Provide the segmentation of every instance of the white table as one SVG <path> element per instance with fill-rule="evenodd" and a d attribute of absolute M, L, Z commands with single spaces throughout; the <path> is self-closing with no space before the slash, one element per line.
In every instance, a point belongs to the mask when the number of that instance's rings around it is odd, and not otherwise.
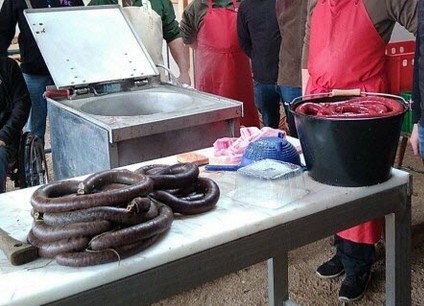
<path fill-rule="evenodd" d="M 299 200 L 278 208 L 265 208 L 247 203 L 235 201 L 229 196 L 235 185 L 235 172 L 205 172 L 201 174 L 212 178 L 218 183 L 222 194 L 215 210 L 203 214 L 177 218 L 167 233 L 155 244 L 143 252 L 121 261 L 102 265 L 80 268 L 63 267 L 48 259 L 40 259 L 21 266 L 12 266 L 0 251 L 0 305 L 37 305 L 41 304 L 66 305 L 139 305 L 151 303 L 262 261 L 268 260 L 269 282 L 269 305 L 295 305 L 289 300 L 288 283 L 288 251 L 329 236 L 336 232 L 373 218 L 386 216 L 386 305 L 411 305 L 410 270 L 411 198 L 411 179 L 408 173 L 393 169 L 391 179 L 382 184 L 360 188 L 346 188 L 329 186 L 315 182 L 306 173 L 304 182 L 309 193 Z M 16 238 L 24 241 L 32 223 L 29 199 L 36 187 L 0 195 L 0 226 Z M 145 163 L 176 163 L 175 156 Z M 125 167 L 133 170 L 141 164 Z"/>

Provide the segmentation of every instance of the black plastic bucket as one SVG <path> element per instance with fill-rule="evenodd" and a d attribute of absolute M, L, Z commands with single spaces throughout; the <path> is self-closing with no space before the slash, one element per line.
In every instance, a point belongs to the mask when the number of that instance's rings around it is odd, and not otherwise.
<path fill-rule="evenodd" d="M 330 96 L 321 98 L 314 98 L 302 97 L 291 104 L 290 109 L 294 117 L 297 130 L 309 175 L 316 181 L 330 185 L 350 187 L 367 186 L 384 182 L 390 178 L 392 165 L 394 161 L 399 140 L 403 117 L 407 109 L 402 97 L 390 96 L 405 105 L 404 112 L 392 116 L 355 119 L 324 118 L 298 113 L 294 111 L 298 105 L 307 102 L 336 102 L 359 97 L 357 96 Z"/>

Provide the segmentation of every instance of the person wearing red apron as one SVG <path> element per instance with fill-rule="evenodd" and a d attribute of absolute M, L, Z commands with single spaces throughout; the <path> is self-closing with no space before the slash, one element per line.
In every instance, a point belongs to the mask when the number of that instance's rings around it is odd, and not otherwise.
<path fill-rule="evenodd" d="M 333 89 L 350 89 L 359 88 L 363 91 L 372 92 L 383 92 L 387 90 L 384 67 L 386 43 L 376 30 L 367 12 L 362 0 L 318 0 L 310 18 L 310 41 L 308 65 L 309 78 L 305 94 L 329 92 Z M 369 221 L 336 234 L 335 242 L 337 251 L 335 256 L 317 269 L 317 274 L 322 278 L 333 278 L 346 272 L 346 276 L 340 289 L 339 298 L 342 302 L 350 302 L 361 298 L 365 292 L 366 288 L 371 276 L 370 270 L 375 258 L 374 244 L 381 239 L 383 219 Z"/>
<path fill-rule="evenodd" d="M 213 0 L 209 0 L 207 11 L 197 35 L 197 47 L 195 47 L 195 85 L 196 89 L 209 93 L 237 100 L 243 103 L 243 116 L 241 119 L 241 125 L 246 126 L 254 126 L 259 127 L 259 115 L 254 103 L 253 82 L 249 59 L 244 53 L 240 47 L 238 42 L 236 25 L 237 17 L 237 8 L 236 1 L 232 0 L 234 8 L 222 7 L 213 8 Z"/>

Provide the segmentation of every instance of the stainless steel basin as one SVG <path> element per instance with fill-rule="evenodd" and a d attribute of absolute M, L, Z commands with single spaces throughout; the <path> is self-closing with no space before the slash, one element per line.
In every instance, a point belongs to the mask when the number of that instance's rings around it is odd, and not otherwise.
<path fill-rule="evenodd" d="M 185 94 L 172 92 L 154 92 L 150 91 L 132 92 L 120 94 L 118 98 L 115 94 L 97 97 L 96 99 L 80 106 L 81 111 L 94 115 L 109 116 L 128 116 L 149 115 L 157 113 L 164 113 L 178 111 L 190 107 L 193 103 L 193 98 L 190 96 Z"/>

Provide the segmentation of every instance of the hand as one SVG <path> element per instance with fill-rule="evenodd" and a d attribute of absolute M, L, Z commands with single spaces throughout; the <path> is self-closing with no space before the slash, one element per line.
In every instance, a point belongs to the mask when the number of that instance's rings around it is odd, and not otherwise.
<path fill-rule="evenodd" d="M 409 139 L 409 141 L 413 150 L 414 154 L 415 155 L 419 155 L 419 145 L 418 128 L 418 124 L 414 124 L 413 127 L 413 131 L 412 129 L 411 135 Z"/>
<path fill-rule="evenodd" d="M 0 141 L 0 147 L 5 146 L 6 146 L 5 142 L 1 140 Z"/>
<path fill-rule="evenodd" d="M 310 76 L 308 70 L 309 69 L 303 69 L 301 70 L 302 82 L 302 95 L 305 95 L 306 91 L 306 89 Z"/>
<path fill-rule="evenodd" d="M 180 84 L 186 84 L 191 86 L 191 80 L 189 75 L 188 72 L 184 72 L 186 73 L 181 73 L 179 77 L 177 78 Z"/>

